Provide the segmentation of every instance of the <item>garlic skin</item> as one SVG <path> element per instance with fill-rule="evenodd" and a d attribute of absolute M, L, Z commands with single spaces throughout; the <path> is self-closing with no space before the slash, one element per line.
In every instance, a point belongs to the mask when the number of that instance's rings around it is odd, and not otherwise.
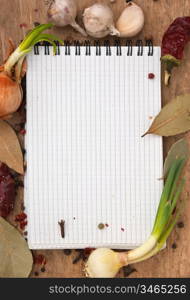
<path fill-rule="evenodd" d="M 71 25 L 76 31 L 80 32 L 83 36 L 87 36 L 85 30 L 78 25 L 75 20 L 77 15 L 77 5 L 75 0 L 54 0 L 51 4 L 49 8 L 47 13 L 49 21 L 56 26 L 61 27 L 68 26 L 66 25 Z"/>
<path fill-rule="evenodd" d="M 139 6 L 132 2 L 129 2 L 126 7 L 121 14 L 116 24 L 116 27 L 120 33 L 120 36 L 125 38 L 132 37 L 136 36 L 143 28 L 144 24 L 144 15 L 143 11 Z"/>
<path fill-rule="evenodd" d="M 119 31 L 115 28 L 114 23 L 113 13 L 111 9 L 107 6 L 103 4 L 98 3 L 93 5 L 92 6 L 85 9 L 83 15 L 83 22 L 86 30 L 89 35 L 96 38 L 102 38 L 108 35 L 113 35 L 120 36 L 120 35 Z"/>
<path fill-rule="evenodd" d="M 123 265 L 117 252 L 114 252 L 113 250 L 105 248 L 98 248 L 91 253 L 85 266 L 85 272 L 87 277 L 96 278 L 113 278 L 117 274 L 119 270 L 122 266 Z"/>

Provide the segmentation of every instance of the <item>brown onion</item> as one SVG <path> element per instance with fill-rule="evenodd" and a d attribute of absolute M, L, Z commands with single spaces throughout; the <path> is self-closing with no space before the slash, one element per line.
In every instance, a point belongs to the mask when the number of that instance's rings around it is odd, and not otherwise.
<path fill-rule="evenodd" d="M 0 118 L 7 118 L 18 109 L 22 101 L 22 90 L 20 84 L 9 77 L 6 73 L 7 72 L 1 72 L 0 75 Z"/>

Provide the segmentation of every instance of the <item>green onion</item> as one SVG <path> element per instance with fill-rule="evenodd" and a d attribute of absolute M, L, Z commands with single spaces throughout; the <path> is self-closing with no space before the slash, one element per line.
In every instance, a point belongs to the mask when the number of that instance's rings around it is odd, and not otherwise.
<path fill-rule="evenodd" d="M 165 244 L 167 239 L 175 226 L 179 218 L 184 202 L 182 201 L 178 204 L 179 199 L 185 183 L 185 179 L 181 177 L 182 171 L 185 163 L 185 159 L 181 158 L 182 159 L 176 159 L 169 170 L 163 190 L 160 200 L 155 219 L 152 231 L 147 241 L 141 246 L 127 252 L 120 252 L 118 253 L 106 248 L 99 248 L 92 252 L 86 264 L 86 268 L 85 268 L 87 276 L 92 277 L 114 277 L 121 267 L 126 266 L 126 265 L 143 261 L 151 257 L 156 254 L 162 249 Z"/>
<path fill-rule="evenodd" d="M 11 78 L 13 66 L 14 67 L 22 58 L 22 62 L 23 62 L 24 57 L 31 51 L 33 46 L 39 42 L 45 41 L 50 43 L 53 47 L 54 55 L 56 52 L 56 47 L 55 40 L 60 42 L 58 43 L 63 44 L 63 41 L 51 34 L 47 34 L 41 33 L 45 30 L 49 29 L 54 25 L 52 24 L 43 24 L 36 27 L 28 33 L 24 39 L 18 47 L 10 56 L 4 66 L 4 70 Z M 17 68 L 17 74 L 20 74 L 20 68 L 22 67 L 22 63 L 21 63 L 20 64 L 19 71 Z"/>

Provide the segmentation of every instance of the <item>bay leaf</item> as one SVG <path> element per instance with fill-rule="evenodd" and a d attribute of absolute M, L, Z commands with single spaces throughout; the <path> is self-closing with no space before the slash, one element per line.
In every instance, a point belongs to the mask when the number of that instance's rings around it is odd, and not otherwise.
<path fill-rule="evenodd" d="M 190 151 L 188 142 L 186 138 L 182 138 L 172 145 L 168 153 L 164 163 L 164 177 L 166 176 L 169 170 L 174 162 L 177 158 L 183 158 L 186 160 L 188 160 L 189 159 Z"/>
<path fill-rule="evenodd" d="M 19 232 L 11 225 L 0 216 L 0 278 L 27 278 L 31 272 L 33 261 L 32 255 L 25 240 Z"/>
<path fill-rule="evenodd" d="M 18 140 L 18 138 L 14 130 L 13 129 L 6 121 L 0 120 L 0 161 L 4 163 L 9 167 L 14 170 L 18 173 L 22 174 L 24 173 L 23 164 L 23 156 L 20 144 Z"/>
<path fill-rule="evenodd" d="M 187 95 L 181 95 L 177 97 L 166 105 L 165 105 L 157 116 L 154 120 L 148 131 L 141 137 L 143 137 L 148 134 L 154 134 L 162 136 L 173 136 L 188 131 L 190 128 L 190 94 L 185 94 Z"/>

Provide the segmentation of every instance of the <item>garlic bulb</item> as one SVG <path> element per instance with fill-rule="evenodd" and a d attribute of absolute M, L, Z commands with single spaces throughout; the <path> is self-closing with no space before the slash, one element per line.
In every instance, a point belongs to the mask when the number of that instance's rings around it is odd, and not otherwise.
<path fill-rule="evenodd" d="M 112 10 L 107 6 L 103 4 L 97 3 L 99 4 L 95 4 L 90 7 L 85 9 L 83 16 L 83 20 L 85 28 L 88 34 L 93 37 L 100 38 L 107 36 L 108 34 L 120 36 L 119 31 L 115 28 Z"/>
<path fill-rule="evenodd" d="M 142 10 L 139 6 L 132 2 L 129 2 L 119 18 L 116 24 L 116 27 L 120 33 L 120 36 L 123 37 L 132 37 L 138 34 L 142 29 L 144 25 L 144 14 Z"/>
<path fill-rule="evenodd" d="M 54 0 L 51 4 L 49 8 L 47 13 L 49 18 L 50 22 L 59 27 L 63 27 L 69 25 L 71 25 L 74 29 L 82 34 L 82 35 L 87 36 L 87 35 L 84 29 L 83 29 L 77 24 L 75 20 L 77 15 L 77 5 L 75 0 Z"/>

